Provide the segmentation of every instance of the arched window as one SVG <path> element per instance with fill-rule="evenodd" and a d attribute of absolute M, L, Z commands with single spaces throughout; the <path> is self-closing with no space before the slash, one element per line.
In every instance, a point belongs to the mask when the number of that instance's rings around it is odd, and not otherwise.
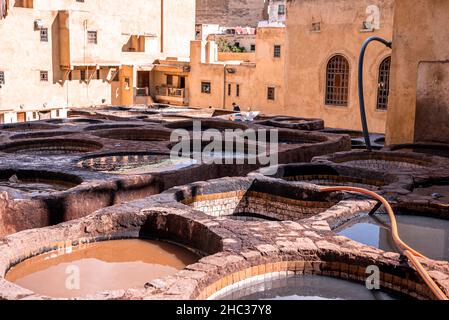
<path fill-rule="evenodd" d="M 347 60 L 344 56 L 340 55 L 336 55 L 330 59 L 327 65 L 326 76 L 326 105 L 344 106 L 348 106 L 349 79 L 349 64 Z"/>
<path fill-rule="evenodd" d="M 387 110 L 389 93 L 390 73 L 391 57 L 386 57 L 381 63 L 379 69 L 378 84 L 377 107 L 378 110 Z"/>

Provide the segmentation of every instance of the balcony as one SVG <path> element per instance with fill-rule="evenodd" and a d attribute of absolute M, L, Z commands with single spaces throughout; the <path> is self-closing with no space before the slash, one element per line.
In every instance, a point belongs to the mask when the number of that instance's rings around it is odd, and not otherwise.
<path fill-rule="evenodd" d="M 188 105 L 188 101 L 187 90 L 183 88 L 179 88 L 164 86 L 157 86 L 156 89 L 156 98 L 157 102 L 164 103 L 166 103 L 176 105 Z"/>

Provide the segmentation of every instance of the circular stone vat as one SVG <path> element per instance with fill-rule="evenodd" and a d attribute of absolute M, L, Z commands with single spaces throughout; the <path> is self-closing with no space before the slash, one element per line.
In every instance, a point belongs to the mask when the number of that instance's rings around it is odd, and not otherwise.
<path fill-rule="evenodd" d="M 365 141 L 357 139 L 351 139 L 352 149 L 366 149 L 366 146 Z"/>
<path fill-rule="evenodd" d="M 149 129 L 137 129 L 130 128 L 126 129 L 115 129 L 100 131 L 95 133 L 94 135 L 103 138 L 118 140 L 146 141 L 166 141 L 170 140 L 171 131 L 167 130 Z"/>
<path fill-rule="evenodd" d="M 311 119 L 291 117 L 277 117 L 268 121 L 264 124 L 271 126 L 283 128 L 295 129 L 300 130 L 307 130 L 311 131 L 320 130 L 324 129 L 324 121 L 320 119 Z"/>
<path fill-rule="evenodd" d="M 415 144 L 409 144 L 393 145 L 386 148 L 386 150 L 395 151 L 405 152 L 409 152 L 425 154 L 449 158 L 449 144 L 426 143 L 417 143 Z"/>
<path fill-rule="evenodd" d="M 44 131 L 42 132 L 35 132 L 20 134 L 15 135 L 9 138 L 12 140 L 37 139 L 42 138 L 46 138 L 62 136 L 73 134 L 76 132 L 66 131 Z"/>
<path fill-rule="evenodd" d="M 143 124 L 104 124 L 102 125 L 98 125 L 90 126 L 85 128 L 84 131 L 91 131 L 102 130 L 114 129 L 131 128 L 143 127 Z"/>
<path fill-rule="evenodd" d="M 195 123 L 201 124 L 201 131 L 203 131 L 211 129 L 215 129 L 220 131 L 229 130 L 235 130 L 239 129 L 244 130 L 248 129 L 248 126 L 244 124 L 230 121 L 223 121 L 204 119 L 196 119 L 198 120 L 193 120 L 179 121 L 165 124 L 165 127 L 172 129 L 184 129 L 189 131 L 193 131 Z"/>
<path fill-rule="evenodd" d="M 278 130 L 278 140 L 272 142 L 281 145 L 286 145 L 294 144 L 298 145 L 307 144 L 314 144 L 326 142 L 329 140 L 326 136 L 312 133 L 307 133 L 298 131 L 290 130 Z M 244 135 L 245 141 L 249 141 L 251 143 L 256 143 L 259 141 L 263 143 L 272 143 L 269 131 L 263 135 L 256 131 L 255 137 L 251 137 L 247 135 Z"/>
<path fill-rule="evenodd" d="M 48 155 L 58 155 L 82 153 L 97 151 L 103 148 L 102 144 L 93 141 L 69 139 L 45 139 L 39 140 L 35 140 L 14 142 L 0 146 L 0 152 L 19 154 Z"/>
<path fill-rule="evenodd" d="M 314 158 L 312 162 L 327 162 L 327 161 L 340 164 L 351 167 L 362 168 L 380 171 L 389 171 L 404 170 L 404 169 L 411 170 L 422 169 L 432 165 L 431 159 L 423 157 L 418 154 L 397 153 L 391 152 L 375 151 L 371 152 L 367 151 L 354 151 L 352 152 L 342 152 L 327 156 Z"/>
<path fill-rule="evenodd" d="M 218 300 L 396 300 L 405 299 L 404 295 L 377 290 L 369 290 L 364 285 L 354 282 L 329 277 L 313 275 L 290 275 L 284 274 L 266 274 L 263 279 L 251 279 L 244 284 L 231 286 L 222 290 L 215 294 L 212 298 Z"/>
<path fill-rule="evenodd" d="M 277 170 L 276 174 L 272 177 L 280 178 L 287 181 L 298 182 L 305 182 L 322 186 L 346 186 L 363 188 L 375 191 L 377 191 L 390 182 L 393 182 L 394 178 L 385 174 L 379 174 L 373 175 L 371 171 L 367 171 L 362 169 L 348 169 L 343 167 L 317 164 L 293 164 L 289 165 L 280 165 Z"/>
<path fill-rule="evenodd" d="M 353 139 L 363 139 L 364 137 L 363 132 L 350 130 L 336 129 L 330 128 L 325 129 L 320 131 L 327 133 L 340 134 L 345 134 L 350 136 L 352 140 Z"/>
<path fill-rule="evenodd" d="M 341 134 L 350 135 L 352 144 L 352 149 L 366 149 L 366 145 L 364 137 L 363 132 L 359 131 L 328 128 L 327 129 L 321 130 L 321 132 L 337 134 Z M 371 145 L 373 150 L 381 150 L 384 145 L 385 141 L 385 137 L 380 134 L 370 134 Z"/>
<path fill-rule="evenodd" d="M 4 125 L 0 127 L 0 130 L 11 131 L 19 131 L 26 132 L 24 131 L 42 130 L 46 130 L 57 129 L 61 127 L 59 126 L 42 123 L 20 123 L 18 124 L 12 124 Z"/>
<path fill-rule="evenodd" d="M 78 163 L 78 166 L 83 168 L 106 173 L 129 175 L 133 175 L 153 173 L 158 173 L 178 170 L 195 165 L 195 160 L 188 158 L 181 158 L 171 159 L 170 154 L 142 153 L 119 153 L 115 154 L 111 154 L 99 155 L 85 158 Z"/>
<path fill-rule="evenodd" d="M 396 216 L 398 223 L 399 234 L 404 241 L 413 248 L 432 259 L 449 261 L 449 221 L 445 220 L 415 215 L 413 212 L 405 212 L 408 214 L 399 214 Z M 360 216 L 342 225 L 334 230 L 340 235 L 345 236 L 355 241 L 390 252 L 398 252 L 391 235 L 390 221 L 387 214 L 378 214 L 371 216 L 363 212 Z"/>
<path fill-rule="evenodd" d="M 180 145 L 176 142 L 170 144 L 169 147 L 173 152 L 177 152 L 178 156 L 197 159 L 201 159 L 205 162 L 209 163 L 224 164 L 230 164 L 234 163 L 243 164 L 258 164 L 260 157 L 267 156 L 269 155 L 269 146 L 260 145 L 243 140 L 239 141 L 228 141 L 224 140 L 216 143 L 213 141 L 202 141 L 190 139 L 190 140 Z"/>
<path fill-rule="evenodd" d="M 73 188 L 82 183 L 82 179 L 73 175 L 63 173 L 43 171 L 21 170 L 0 170 L 0 187 L 6 187 L 27 194 L 31 196 L 44 195 L 67 190 Z"/>
<path fill-rule="evenodd" d="M 51 123 L 69 125 L 73 125 L 82 124 L 80 125 L 87 124 L 98 124 L 103 123 L 103 121 L 95 119 L 81 118 L 69 118 L 65 119 L 55 119 L 49 120 L 46 122 Z"/>
<path fill-rule="evenodd" d="M 200 257 L 189 249 L 174 244 L 158 241 L 131 239 L 100 242 L 74 247 L 70 253 L 53 251 L 28 259 L 11 268 L 6 275 L 6 280 L 44 296 L 56 298 L 67 298 L 82 297 L 102 292 L 124 289 L 137 288 L 143 288 L 148 281 L 174 274 L 185 267 L 198 261 Z M 79 283 L 74 282 L 72 287 L 68 281 L 71 275 L 79 275 Z"/>

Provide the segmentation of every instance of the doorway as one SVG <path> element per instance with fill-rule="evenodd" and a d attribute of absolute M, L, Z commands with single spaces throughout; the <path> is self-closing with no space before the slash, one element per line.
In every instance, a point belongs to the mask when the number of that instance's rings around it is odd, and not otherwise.
<path fill-rule="evenodd" d="M 150 72 L 148 71 L 138 71 L 137 74 L 137 94 L 143 96 L 147 96 L 149 95 L 150 81 Z"/>
<path fill-rule="evenodd" d="M 185 89 L 186 85 L 186 78 L 184 77 L 180 77 L 180 82 L 179 80 L 180 85 L 179 87 L 183 89 Z"/>
<path fill-rule="evenodd" d="M 24 112 L 21 112 L 17 113 L 17 122 L 26 122 L 26 113 Z"/>

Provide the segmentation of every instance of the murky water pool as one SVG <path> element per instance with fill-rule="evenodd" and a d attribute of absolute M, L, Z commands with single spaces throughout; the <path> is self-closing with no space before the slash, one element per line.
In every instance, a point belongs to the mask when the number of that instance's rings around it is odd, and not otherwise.
<path fill-rule="evenodd" d="M 197 261 L 200 257 L 186 248 L 165 242 L 145 240 L 132 239 L 128 240 L 105 241 L 76 247 L 69 253 L 56 251 L 40 255 L 26 260 L 12 268 L 6 275 L 7 280 L 41 295 L 60 298 L 80 297 L 106 291 L 133 288 L 143 288 L 146 282 L 158 278 L 174 274 L 184 267 Z"/>
<path fill-rule="evenodd" d="M 397 215 L 399 234 L 402 239 L 414 249 L 431 258 L 439 260 L 449 260 L 449 221 L 445 220 L 427 217 L 411 215 Z M 387 251 L 393 252 L 397 252 L 397 249 L 393 242 L 390 231 L 390 220 L 386 214 L 377 214 L 373 216 L 369 216 L 365 214 L 347 223 L 335 230 L 339 234 L 361 243 Z"/>
<path fill-rule="evenodd" d="M 368 290 L 364 285 L 353 282 L 329 277 L 310 275 L 294 275 L 260 281 L 235 289 L 216 298 L 220 300 L 395 300 L 405 298 L 401 295 L 377 290 Z"/>

